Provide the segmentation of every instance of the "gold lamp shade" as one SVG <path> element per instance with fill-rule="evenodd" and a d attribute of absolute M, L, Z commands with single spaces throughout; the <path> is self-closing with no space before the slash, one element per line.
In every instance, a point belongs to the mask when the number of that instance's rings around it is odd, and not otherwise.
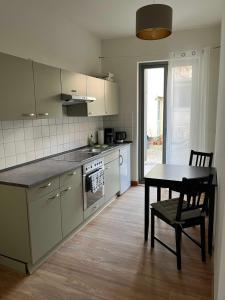
<path fill-rule="evenodd" d="M 136 36 L 141 39 L 146 40 L 156 40 L 168 37 L 172 32 L 172 9 L 170 6 L 162 4 L 153 4 L 142 7 L 136 11 Z"/>

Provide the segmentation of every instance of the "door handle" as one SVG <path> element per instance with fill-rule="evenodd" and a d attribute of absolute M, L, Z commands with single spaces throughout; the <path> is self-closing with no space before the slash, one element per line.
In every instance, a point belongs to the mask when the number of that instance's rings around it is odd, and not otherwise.
<path fill-rule="evenodd" d="M 41 117 L 44 116 L 42 117 L 46 116 L 49 116 L 49 113 L 45 112 L 47 113 L 38 113 L 37 115 Z"/>
<path fill-rule="evenodd" d="M 121 159 L 120 164 L 121 167 L 123 164 L 123 156 L 121 155 L 118 157 Z"/>
<path fill-rule="evenodd" d="M 56 199 L 56 198 L 60 197 L 60 194 L 58 192 L 57 194 L 53 196 L 48 198 L 50 200 Z"/>
<path fill-rule="evenodd" d="M 61 191 L 61 193 L 67 192 L 68 191 L 72 189 L 72 187 L 67 187 L 67 188 Z"/>
<path fill-rule="evenodd" d="M 52 183 L 50 181 L 48 184 L 40 187 L 41 188 L 46 188 L 50 187 Z"/>
<path fill-rule="evenodd" d="M 21 116 L 28 117 L 35 117 L 36 116 L 35 113 L 25 113 Z"/>

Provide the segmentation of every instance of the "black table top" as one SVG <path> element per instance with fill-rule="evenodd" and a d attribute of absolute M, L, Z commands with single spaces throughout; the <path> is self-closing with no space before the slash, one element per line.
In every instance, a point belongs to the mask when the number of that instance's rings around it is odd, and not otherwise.
<path fill-rule="evenodd" d="M 213 173 L 213 185 L 217 185 L 217 180 L 216 169 L 211 167 L 198 167 L 186 165 L 179 165 L 161 164 L 157 164 L 150 172 L 145 175 L 145 180 L 147 181 L 152 179 L 162 181 L 167 181 L 178 182 L 183 180 L 181 179 L 185 177 L 188 178 L 195 178 L 208 176 Z"/>

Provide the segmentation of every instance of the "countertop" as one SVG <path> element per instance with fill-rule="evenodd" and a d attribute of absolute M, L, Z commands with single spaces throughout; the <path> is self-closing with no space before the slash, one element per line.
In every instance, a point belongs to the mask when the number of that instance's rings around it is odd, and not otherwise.
<path fill-rule="evenodd" d="M 4 171 L 0 171 L 0 184 L 18 186 L 28 188 L 32 187 L 41 183 L 51 178 L 58 176 L 75 169 L 81 166 L 85 163 L 92 160 L 97 159 L 116 149 L 121 147 L 126 144 L 115 144 L 114 146 L 109 148 L 94 156 L 82 161 L 78 162 L 72 161 L 59 160 L 56 158 L 66 153 L 70 153 L 79 150 L 75 149 L 63 153 L 59 153 L 51 157 L 47 157 L 42 159 L 42 160 L 30 162 L 25 164 L 21 166 L 14 167 Z"/>

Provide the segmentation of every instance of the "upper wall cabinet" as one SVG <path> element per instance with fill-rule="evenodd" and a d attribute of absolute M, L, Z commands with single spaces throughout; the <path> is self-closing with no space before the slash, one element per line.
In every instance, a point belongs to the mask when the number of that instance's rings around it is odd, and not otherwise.
<path fill-rule="evenodd" d="M 65 70 L 61 70 L 61 75 L 62 93 L 65 94 L 71 94 L 71 93 L 77 96 L 86 96 L 87 90 L 87 82 L 86 75 Z"/>
<path fill-rule="evenodd" d="M 87 104 L 87 110 L 88 116 L 100 116 L 105 115 L 105 108 L 104 89 L 104 80 L 98 78 L 87 76 L 87 95 L 93 97 L 97 98 L 96 99 L 95 101 Z"/>
<path fill-rule="evenodd" d="M 38 118 L 47 117 L 62 117 L 61 90 L 60 69 L 42 64 L 34 62 L 33 64 L 34 74 L 35 95 L 36 103 L 36 113 Z"/>
<path fill-rule="evenodd" d="M 0 120 L 15 119 L 20 119 L 31 118 L 35 117 L 35 110 L 34 87 L 33 78 L 32 61 L 1 53 L 0 54 Z"/>
<path fill-rule="evenodd" d="M 105 81 L 105 115 L 114 115 L 119 113 L 119 96 L 118 87 L 117 83 L 108 81 Z"/>

